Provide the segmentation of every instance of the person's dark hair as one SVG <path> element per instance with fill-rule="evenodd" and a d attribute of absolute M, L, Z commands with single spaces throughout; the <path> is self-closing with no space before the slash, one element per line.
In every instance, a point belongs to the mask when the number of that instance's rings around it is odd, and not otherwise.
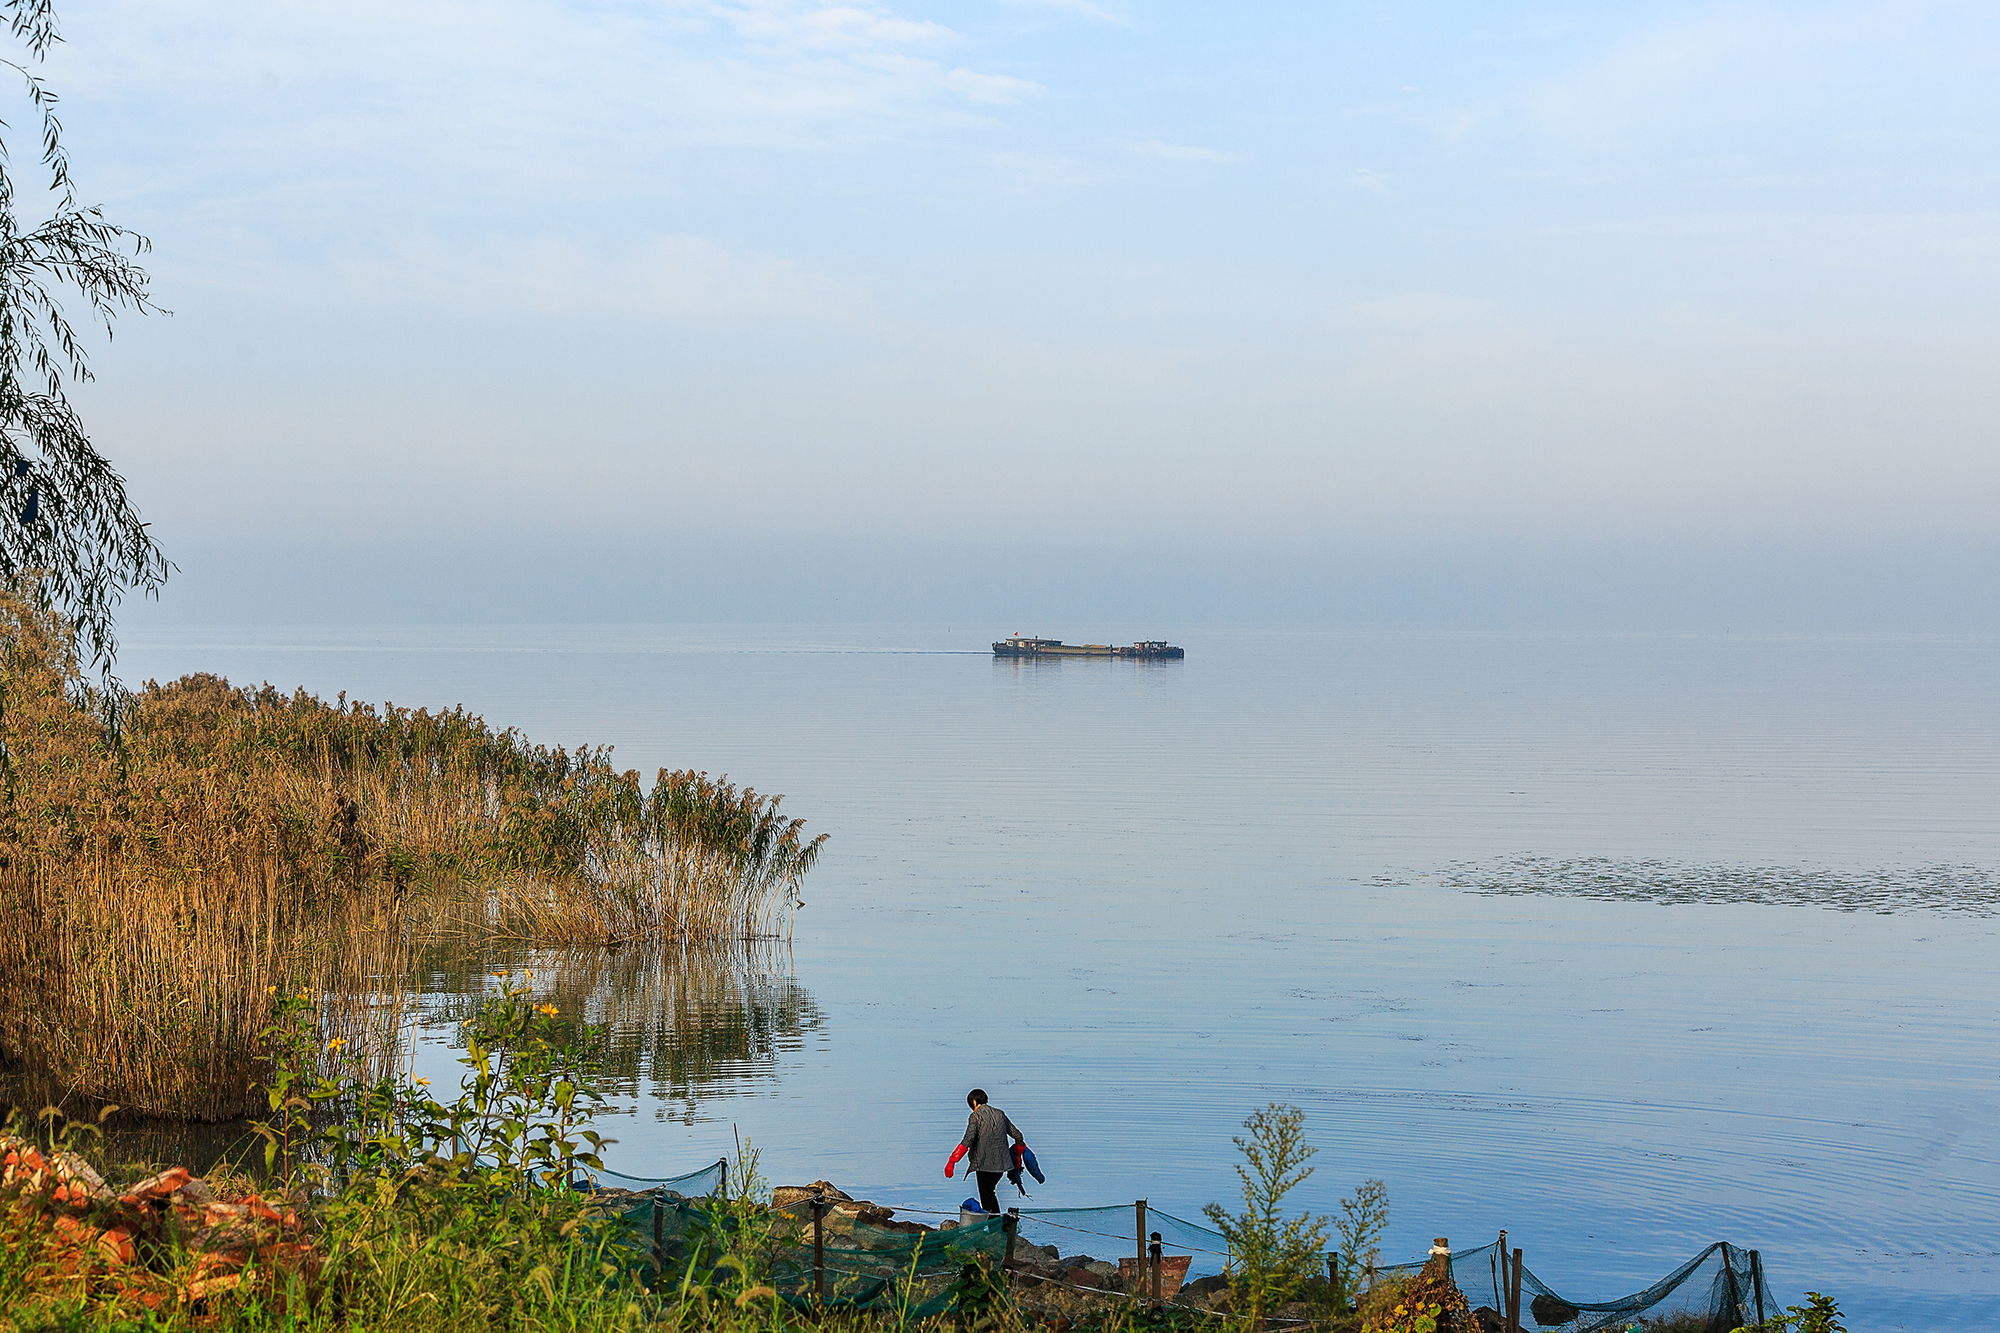
<path fill-rule="evenodd" d="M 987 1103 L 989 1098 L 983 1089 L 974 1088 L 967 1095 L 966 1100 L 969 1107 L 975 1109 L 979 1106 Z"/>

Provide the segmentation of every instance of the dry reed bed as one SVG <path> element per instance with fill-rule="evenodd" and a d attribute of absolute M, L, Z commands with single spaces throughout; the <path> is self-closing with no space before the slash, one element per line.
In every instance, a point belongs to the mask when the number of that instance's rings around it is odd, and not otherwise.
<path fill-rule="evenodd" d="M 661 771 L 652 789 L 610 765 L 608 749 L 537 747 L 460 709 L 434 713 L 238 687 L 204 674 L 127 693 L 96 688 L 82 676 L 69 627 L 41 608 L 31 588 L 0 588 L 0 1067 L 16 1101 L 61 1094 L 157 1115 L 223 1119 L 245 1111 L 273 989 L 301 988 L 326 997 L 325 1025 L 354 1047 L 390 1059 L 417 950 L 450 929 L 544 945 L 630 944 L 645 950 L 775 933 L 823 842 L 780 813 L 778 800 L 698 773 Z"/>

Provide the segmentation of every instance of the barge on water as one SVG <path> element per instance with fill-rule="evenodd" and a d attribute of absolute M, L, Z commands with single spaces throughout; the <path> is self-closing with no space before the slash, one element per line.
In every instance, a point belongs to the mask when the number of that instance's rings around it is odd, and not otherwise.
<path fill-rule="evenodd" d="M 1107 658 L 1165 660 L 1179 660 L 1185 657 L 1184 649 L 1169 644 L 1164 641 L 1142 641 L 1127 645 L 1088 644 L 1070 645 L 1056 640 L 1016 635 L 993 643 L 992 647 L 995 657 L 1024 658 Z"/>

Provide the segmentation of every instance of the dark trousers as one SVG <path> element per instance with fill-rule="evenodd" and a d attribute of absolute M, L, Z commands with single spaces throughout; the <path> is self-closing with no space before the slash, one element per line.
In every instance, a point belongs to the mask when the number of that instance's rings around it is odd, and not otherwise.
<path fill-rule="evenodd" d="M 997 1214 L 1001 1211 L 996 1192 L 996 1185 L 1005 1173 L 999 1172 L 980 1171 L 975 1173 L 978 1185 L 978 1193 L 982 1209 L 989 1214 Z"/>

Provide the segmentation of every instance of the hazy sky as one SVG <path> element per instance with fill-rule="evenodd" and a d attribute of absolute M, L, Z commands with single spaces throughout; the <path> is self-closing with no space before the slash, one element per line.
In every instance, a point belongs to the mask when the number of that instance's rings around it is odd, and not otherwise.
<path fill-rule="evenodd" d="M 344 3 L 68 0 L 63 51 L 51 62 L 86 196 L 153 238 L 157 293 L 174 317 L 124 323 L 82 405 L 183 570 L 167 600 L 200 615 L 282 615 L 286 594 L 340 575 L 359 605 L 426 587 L 421 614 L 554 614 L 576 609 L 562 576 L 497 593 L 530 566 L 595 564 L 596 614 L 726 614 L 784 587 L 878 580 L 877 612 L 895 611 L 897 580 L 991 567 L 995 550 L 1036 550 L 998 601 L 1060 597 L 1064 552 L 1155 550 L 1297 582 L 1297 562 L 1435 557 L 1473 571 L 1610 547 L 1856 564 L 1899 551 L 1934 598 L 1955 570 L 1990 604 L 2000 482 L 2000 8 L 1989 4 L 1163 4 L 1145 0 Z M 661 594 L 647 562 L 689 570 L 720 600 Z"/>

